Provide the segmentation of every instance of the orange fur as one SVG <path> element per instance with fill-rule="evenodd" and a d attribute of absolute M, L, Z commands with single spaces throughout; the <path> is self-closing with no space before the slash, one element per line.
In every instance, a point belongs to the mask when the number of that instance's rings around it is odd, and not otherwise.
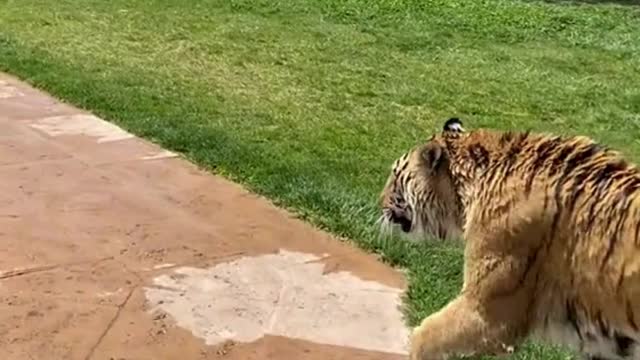
<path fill-rule="evenodd" d="M 585 137 L 558 137 L 545 134 L 518 133 L 483 130 L 465 132 L 456 118 L 446 124 L 443 132 L 399 158 L 395 163 L 381 196 L 384 224 L 401 224 L 406 232 L 421 238 L 454 238 L 460 236 L 465 240 L 464 284 L 459 296 L 444 308 L 428 317 L 413 331 L 411 360 L 437 360 L 465 354 L 502 354 L 520 344 L 525 338 L 535 335 L 552 342 L 568 345 L 590 359 L 640 359 L 640 171 L 620 155 Z"/>

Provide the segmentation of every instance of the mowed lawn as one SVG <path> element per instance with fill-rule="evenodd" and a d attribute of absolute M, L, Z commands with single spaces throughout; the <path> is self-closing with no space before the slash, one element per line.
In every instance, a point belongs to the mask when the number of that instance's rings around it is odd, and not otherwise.
<path fill-rule="evenodd" d="M 412 325 L 450 300 L 461 285 L 461 248 L 444 244 L 417 245 L 380 241 L 376 235 L 377 197 L 392 161 L 406 149 L 424 140 L 450 116 L 461 116 L 467 128 L 527 129 L 589 135 L 640 160 L 640 6 L 609 3 L 585 3 L 499 0 L 0 0 L 0 70 L 7 71 L 170 149 L 178 151 L 211 170 L 242 183 L 318 225 L 381 254 L 386 261 L 407 268 L 411 284 L 406 298 L 408 322 Z M 567 353 L 530 344 L 515 359 L 567 359 Z"/>

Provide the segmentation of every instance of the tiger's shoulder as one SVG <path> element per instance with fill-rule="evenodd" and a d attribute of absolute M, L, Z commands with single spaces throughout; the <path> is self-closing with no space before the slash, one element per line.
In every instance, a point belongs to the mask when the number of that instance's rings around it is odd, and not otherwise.
<path fill-rule="evenodd" d="M 528 175 L 530 180 L 544 180 L 552 182 L 573 180 L 595 180 L 613 175 L 618 177 L 631 176 L 638 173 L 638 167 L 619 152 L 587 136 L 579 135 L 562 135 L 524 130 L 520 131 L 505 131 L 482 129 L 467 131 L 444 131 L 439 140 L 448 150 L 451 160 L 453 171 L 459 171 L 470 177 L 469 172 L 490 171 L 494 177 L 524 177 Z M 589 172 L 592 176 L 588 177 Z"/>

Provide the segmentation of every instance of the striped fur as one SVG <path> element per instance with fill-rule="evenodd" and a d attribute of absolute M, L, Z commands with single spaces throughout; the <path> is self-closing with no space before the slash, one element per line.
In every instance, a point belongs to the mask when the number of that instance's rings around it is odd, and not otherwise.
<path fill-rule="evenodd" d="M 448 359 L 450 355 L 479 354 L 499 354 L 515 347 L 530 336 L 569 346 L 586 358 L 608 360 L 640 359 L 640 171 L 618 153 L 598 144 L 586 137 L 563 137 L 523 132 L 503 132 L 484 130 L 464 132 L 458 119 L 454 128 L 445 125 L 444 131 L 398 159 L 381 195 L 383 224 L 398 224 L 416 238 L 462 238 L 465 242 L 464 285 L 458 297 L 440 311 L 428 317 L 413 331 L 411 357 L 415 360 Z"/>

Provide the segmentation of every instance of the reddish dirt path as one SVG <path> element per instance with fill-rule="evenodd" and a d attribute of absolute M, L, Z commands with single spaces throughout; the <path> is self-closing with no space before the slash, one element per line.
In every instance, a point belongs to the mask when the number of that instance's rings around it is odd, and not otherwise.
<path fill-rule="evenodd" d="M 234 184 L 201 171 L 187 162 L 74 108 L 59 102 L 5 75 L 0 75 L 0 243 L 0 359 L 20 360 L 25 359 L 305 359 L 403 359 L 401 355 L 317 343 L 269 334 L 249 343 L 233 341 L 209 345 L 163 313 L 152 312 L 144 290 L 157 277 L 182 266 L 205 268 L 243 258 L 276 253 L 283 250 L 316 255 L 324 266 L 323 275 L 340 271 L 393 288 L 403 289 L 404 283 L 401 275 L 378 262 L 375 258 L 338 241 L 302 222 Z M 336 332 L 351 321 L 348 315 L 335 321 Z"/>

